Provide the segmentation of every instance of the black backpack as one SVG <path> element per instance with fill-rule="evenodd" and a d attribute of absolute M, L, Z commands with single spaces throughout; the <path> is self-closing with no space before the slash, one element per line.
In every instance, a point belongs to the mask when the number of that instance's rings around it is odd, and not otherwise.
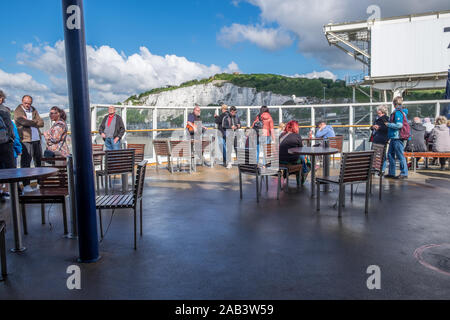
<path fill-rule="evenodd" d="M 5 144 L 10 142 L 10 137 L 8 128 L 2 116 L 0 114 L 0 144 Z"/>

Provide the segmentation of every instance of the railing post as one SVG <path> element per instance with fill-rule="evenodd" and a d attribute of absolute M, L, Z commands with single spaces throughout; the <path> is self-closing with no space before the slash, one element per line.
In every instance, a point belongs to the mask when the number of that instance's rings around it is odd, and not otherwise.
<path fill-rule="evenodd" d="M 153 111 L 152 118 L 152 128 L 153 130 L 152 135 L 153 139 L 156 139 L 157 135 L 158 123 L 157 125 L 158 119 L 158 109 L 155 107 Z"/>
<path fill-rule="evenodd" d="M 349 130 L 349 152 L 352 152 L 354 149 L 354 135 L 355 131 L 353 127 L 350 127 Z M 351 104 L 349 107 L 349 125 L 352 126 L 354 125 L 354 108 Z"/>
<path fill-rule="evenodd" d="M 283 121 L 282 107 L 279 107 L 279 123 L 282 123 Z"/>
<path fill-rule="evenodd" d="M 247 127 L 251 127 L 252 124 L 251 119 L 251 114 L 249 106 L 247 109 Z"/>
<path fill-rule="evenodd" d="M 440 116 L 440 102 L 438 102 L 440 101 L 436 102 L 436 110 L 435 119 Z"/>
<path fill-rule="evenodd" d="M 312 129 L 311 129 L 315 135 L 315 128 L 316 124 L 315 117 L 315 109 L 312 105 L 311 108 L 311 123 Z"/>
<path fill-rule="evenodd" d="M 97 106 L 94 106 L 91 110 L 91 132 L 97 131 Z M 95 140 L 95 134 L 92 134 L 92 141 L 94 144 Z"/>
<path fill-rule="evenodd" d="M 187 106 L 184 110 L 184 116 L 183 114 L 184 118 L 184 124 L 183 124 L 184 126 L 187 125 L 188 117 L 188 109 Z"/>
<path fill-rule="evenodd" d="M 125 129 L 126 130 L 128 130 L 127 119 L 127 106 L 126 106 L 122 108 L 122 118 L 124 123 Z M 128 135 L 126 131 L 124 137 L 122 144 L 126 143 L 127 144 Z"/>

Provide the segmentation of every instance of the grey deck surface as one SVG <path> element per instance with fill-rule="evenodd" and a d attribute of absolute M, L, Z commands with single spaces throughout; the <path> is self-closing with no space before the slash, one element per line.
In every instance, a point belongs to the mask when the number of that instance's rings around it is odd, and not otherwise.
<path fill-rule="evenodd" d="M 51 227 L 40 223 L 40 206 L 27 206 L 29 235 L 23 238 L 28 250 L 21 254 L 7 253 L 9 273 L 7 282 L 0 282 L 0 299 L 450 299 L 450 276 L 429 269 L 420 264 L 414 256 L 414 251 L 424 245 L 450 243 L 450 173 L 433 170 L 419 172 L 406 181 L 385 180 L 384 200 L 378 201 L 376 180 L 368 218 L 364 214 L 364 185 L 359 186 L 353 204 L 348 200 L 341 219 L 337 219 L 337 211 L 331 207 L 337 197 L 336 191 L 322 196 L 322 210 L 318 215 L 314 209 L 314 200 L 310 199 L 309 181 L 298 193 L 295 188 L 295 179 L 291 179 L 291 194 L 282 193 L 280 201 L 276 201 L 276 180 L 271 181 L 269 194 L 264 191 L 261 202 L 257 204 L 254 184 L 250 177 L 245 181 L 244 200 L 239 199 L 237 169 L 228 170 L 218 166 L 213 169 L 199 167 L 198 172 L 191 175 L 184 173 L 170 174 L 165 170 L 148 169 L 144 202 L 144 237 L 138 240 L 138 251 L 133 251 L 133 223 L 131 210 L 116 211 L 106 238 L 100 245 L 102 259 L 98 263 L 82 265 L 82 290 L 68 291 L 66 268 L 77 262 L 77 241 L 63 238 L 62 216 L 59 206 L 53 206 L 50 211 Z M 366 268 L 371 265 L 378 265 L 381 269 L 381 290 L 368 291 Z M 14 245 L 8 204 L 0 206 L 0 219 L 7 219 L 7 249 Z M 433 257 L 444 270 L 450 271 L 450 249 Z M 104 211 L 104 229 L 109 225 L 111 211 Z"/>

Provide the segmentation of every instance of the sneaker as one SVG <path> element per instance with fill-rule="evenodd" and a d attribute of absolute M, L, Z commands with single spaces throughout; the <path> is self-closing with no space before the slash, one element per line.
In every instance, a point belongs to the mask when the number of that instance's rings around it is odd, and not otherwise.
<path fill-rule="evenodd" d="M 7 199 L 10 198 L 10 193 L 8 192 L 2 192 L 0 196 L 2 196 L 2 197 Z"/>
<path fill-rule="evenodd" d="M 384 177 L 388 179 L 394 179 L 397 177 L 393 175 L 385 175 Z"/>
<path fill-rule="evenodd" d="M 225 167 L 228 169 L 232 169 L 232 164 L 230 163 Z"/>
<path fill-rule="evenodd" d="M 32 187 L 29 185 L 28 185 L 24 187 L 23 190 L 24 193 L 29 193 L 34 191 Z"/>
<path fill-rule="evenodd" d="M 4 194 L 0 195 L 0 203 L 5 203 L 6 202 L 6 198 L 2 195 Z"/>
<path fill-rule="evenodd" d="M 408 176 L 400 175 L 394 178 L 397 180 L 403 180 L 408 179 Z"/>

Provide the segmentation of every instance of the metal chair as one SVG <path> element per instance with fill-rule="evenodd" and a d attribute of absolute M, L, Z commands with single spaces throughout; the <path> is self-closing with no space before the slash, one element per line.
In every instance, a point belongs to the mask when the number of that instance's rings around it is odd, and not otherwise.
<path fill-rule="evenodd" d="M 39 189 L 35 191 L 21 195 L 19 198 L 19 202 L 21 206 L 24 234 L 28 234 L 26 211 L 26 204 L 41 204 L 41 216 L 42 224 L 46 224 L 45 215 L 45 204 L 62 204 L 62 209 L 64 228 L 64 235 L 68 235 L 66 203 L 66 198 L 69 194 L 68 189 L 67 162 L 67 158 L 41 158 L 42 167 L 58 168 L 58 174 L 44 178 L 38 178 Z"/>
<path fill-rule="evenodd" d="M 108 194 L 108 179 L 111 186 L 112 186 L 110 178 L 115 175 L 132 174 L 132 181 L 134 181 L 135 175 L 134 167 L 135 161 L 135 149 L 122 149 L 120 150 L 105 150 L 105 169 L 96 171 L 97 183 L 97 190 L 99 190 L 99 177 L 105 177 L 107 181 L 106 180 L 105 187 L 105 194 Z"/>
<path fill-rule="evenodd" d="M 369 194 L 371 175 L 371 170 L 373 161 L 374 151 L 366 151 L 360 152 L 343 153 L 343 160 L 341 163 L 340 175 L 337 177 L 328 177 L 316 178 L 317 196 L 317 201 L 316 210 L 320 212 L 320 184 L 335 184 L 339 185 L 338 210 L 338 216 L 342 217 L 342 207 L 344 206 L 345 188 L 346 185 L 358 184 L 364 182 L 366 183 L 365 206 L 365 214 L 368 214 Z"/>
<path fill-rule="evenodd" d="M 95 156 L 93 157 L 94 167 L 99 167 L 101 171 L 102 169 L 103 171 L 103 156 Z M 102 144 L 93 144 L 92 147 L 93 151 L 103 151 L 104 147 L 104 145 Z M 102 178 L 101 182 L 103 188 L 104 186 L 104 180 Z"/>
<path fill-rule="evenodd" d="M 260 166 L 257 162 L 257 152 L 255 148 L 238 148 L 238 164 L 239 174 L 240 196 L 241 200 L 243 198 L 242 181 L 242 174 L 251 175 L 256 176 L 256 187 L 257 201 L 258 203 L 261 195 L 262 181 L 265 176 L 266 184 L 266 189 L 268 192 L 268 176 L 275 176 L 278 178 L 277 195 L 277 200 L 279 199 L 279 195 L 281 187 L 281 172 L 277 166 L 270 167 L 272 163 L 266 163 L 266 166 Z"/>
<path fill-rule="evenodd" d="M 130 209 L 134 209 L 134 249 L 137 250 L 137 207 L 139 202 L 140 208 L 140 235 L 143 236 L 143 202 L 142 198 L 146 172 L 147 161 L 143 161 L 138 164 L 136 179 L 134 186 L 134 190 L 131 194 L 119 195 L 110 195 L 98 196 L 96 199 L 96 207 L 99 213 L 99 218 L 101 238 L 103 239 L 104 235 L 103 233 L 102 216 L 101 210 Z"/>
<path fill-rule="evenodd" d="M 3 279 L 7 277 L 7 270 L 6 249 L 6 239 L 5 235 L 6 225 L 4 221 L 0 221 L 0 249 L 1 269 L 1 274 L 2 278 L 0 278 L 0 281 L 5 280 Z"/>
<path fill-rule="evenodd" d="M 387 144 L 381 145 L 383 144 L 373 144 L 374 155 L 371 173 L 372 176 L 370 186 L 370 193 L 372 193 L 372 186 L 373 176 L 378 173 L 379 177 L 379 200 L 382 200 L 383 178 L 384 173 L 382 169 L 384 161 L 385 161 L 386 155 Z"/>
<path fill-rule="evenodd" d="M 167 157 L 168 161 L 168 166 L 170 173 L 173 173 L 173 166 L 171 157 L 170 146 L 168 141 L 166 140 L 153 140 L 153 143 L 156 160 L 156 169 L 159 170 L 159 157 Z"/>
<path fill-rule="evenodd" d="M 173 161 L 175 157 L 177 160 L 178 166 L 181 167 L 181 163 L 180 160 L 187 159 L 189 163 L 189 173 L 192 173 L 192 171 L 195 171 L 195 156 L 193 155 L 192 148 L 192 141 L 190 140 L 172 140 L 169 142 L 172 160 Z"/>
<path fill-rule="evenodd" d="M 144 160 L 145 150 L 146 145 L 144 144 L 127 144 L 127 148 L 130 149 L 134 149 L 135 151 L 135 165 L 137 165 Z"/>
<path fill-rule="evenodd" d="M 342 154 L 344 137 L 345 136 L 339 135 L 338 136 L 329 138 L 329 144 L 331 148 L 334 148 L 339 150 L 339 154 Z M 333 168 L 335 168 L 335 154 L 332 155 L 333 164 Z"/>

